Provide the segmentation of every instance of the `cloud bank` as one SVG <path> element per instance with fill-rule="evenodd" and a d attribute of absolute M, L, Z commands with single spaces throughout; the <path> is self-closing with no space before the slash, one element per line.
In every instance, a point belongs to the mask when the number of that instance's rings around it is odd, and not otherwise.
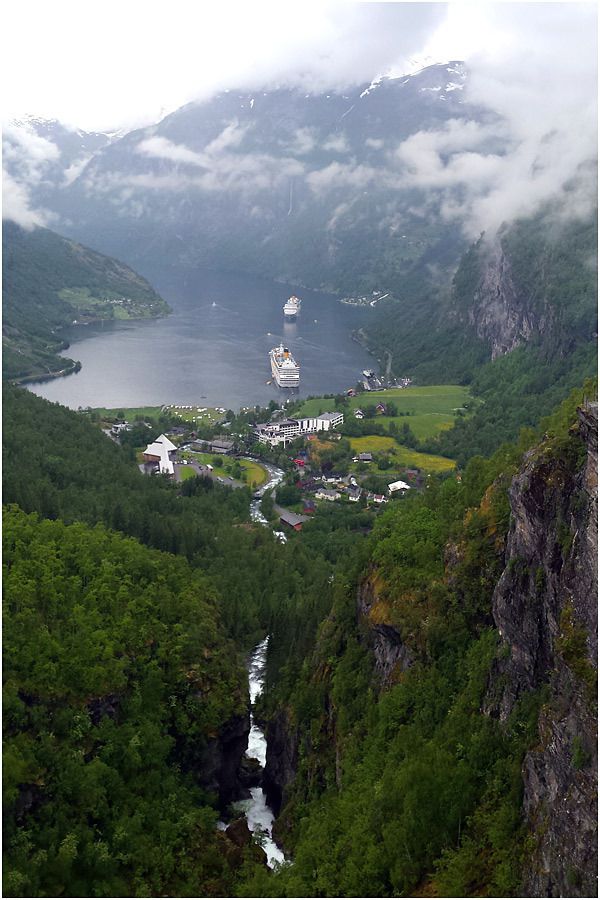
<path fill-rule="evenodd" d="M 550 199 L 558 202 L 566 216 L 589 216 L 596 204 L 595 174 L 588 162 L 597 158 L 597 75 L 596 8 L 591 4 L 550 3 L 532 4 L 498 4 L 487 9 L 487 26 L 496 36 L 496 43 L 472 54 L 467 60 L 470 74 L 463 96 L 467 104 L 484 107 L 496 114 L 497 121 L 484 125 L 455 120 L 439 130 L 415 133 L 397 149 L 397 158 L 406 165 L 406 180 L 438 193 L 443 217 L 460 220 L 466 233 L 473 238 L 483 230 L 493 231 L 503 223 L 538 212 Z"/>

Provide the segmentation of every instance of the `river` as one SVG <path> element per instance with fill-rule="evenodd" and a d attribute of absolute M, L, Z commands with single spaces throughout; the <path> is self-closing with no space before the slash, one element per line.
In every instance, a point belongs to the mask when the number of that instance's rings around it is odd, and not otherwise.
<path fill-rule="evenodd" d="M 250 788 L 251 798 L 234 803 L 235 809 L 245 814 L 250 830 L 259 835 L 261 844 L 267 856 L 267 861 L 270 868 L 285 861 L 284 854 L 272 838 L 272 828 L 274 820 L 274 814 L 268 803 L 263 787 Z M 251 709 L 250 722 L 251 726 L 246 757 L 258 759 L 263 769 L 266 763 L 267 742 L 263 730 L 255 723 L 252 709 L 256 699 L 262 692 L 264 683 L 267 651 L 269 638 L 267 637 L 253 650 L 248 663 L 248 674 Z"/>
<path fill-rule="evenodd" d="M 72 344 L 65 355 L 82 361 L 80 372 L 50 381 L 27 385 L 34 393 L 74 409 L 87 406 L 112 408 L 162 405 L 168 403 L 213 406 L 237 409 L 289 397 L 339 392 L 355 384 L 364 368 L 373 368 L 374 360 L 352 337 L 352 333 L 373 316 L 373 310 L 343 305 L 331 294 L 303 289 L 251 276 L 199 271 L 161 271 L 144 273 L 174 309 L 170 316 L 160 319 L 72 327 L 61 334 Z M 266 382 L 272 380 L 267 352 L 281 340 L 289 346 L 301 366 L 301 388 L 288 392 Z M 284 322 L 282 305 L 291 293 L 300 293 L 303 307 L 296 322 Z"/>

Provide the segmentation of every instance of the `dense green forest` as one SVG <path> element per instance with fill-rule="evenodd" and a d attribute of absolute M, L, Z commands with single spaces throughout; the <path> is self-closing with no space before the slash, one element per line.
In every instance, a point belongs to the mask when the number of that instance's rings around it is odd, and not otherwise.
<path fill-rule="evenodd" d="M 580 390 L 538 432 L 524 431 L 520 444 L 503 446 L 491 459 L 473 458 L 458 481 L 454 476 L 431 479 L 430 487 L 376 517 L 331 508 L 282 546 L 267 529 L 248 523 L 249 490 L 230 491 L 199 478 L 180 485 L 141 476 L 130 457 L 84 417 L 11 386 L 5 386 L 4 470 L 5 528 L 5 728 L 7 740 L 5 811 L 5 894 L 10 895 L 112 895 L 375 896 L 434 891 L 444 896 L 515 895 L 526 843 L 521 814 L 521 760 L 534 738 L 534 725 L 543 693 L 526 696 L 504 727 L 481 711 L 499 639 L 491 618 L 491 593 L 502 567 L 509 510 L 506 492 L 525 450 L 547 433 L 544 452 L 578 465 L 582 444 L 573 425 L 575 405 L 595 391 L 591 383 Z M 297 777 L 285 796 L 277 833 L 295 861 L 275 876 L 249 857 L 232 860 L 214 827 L 217 811 L 191 764 L 203 742 L 246 702 L 232 637 L 242 649 L 269 631 L 272 635 L 266 694 L 260 713 L 269 720 L 283 713 L 299 737 Z M 400 631 L 412 662 L 382 686 L 373 664 L 372 626 L 384 624 Z M 373 606 L 360 606 L 371 587 L 379 597 Z M 448 547 L 456 547 L 450 572 L 447 567 Z"/>
<path fill-rule="evenodd" d="M 10 506 L 4 515 L 4 780 L 5 896 L 40 896 L 205 895 L 231 890 L 233 876 L 216 834 L 216 812 L 200 783 L 202 754 L 213 735 L 246 706 L 245 675 L 219 623 L 212 587 L 181 558 L 144 548 L 138 542 L 96 527 L 40 519 Z"/>
<path fill-rule="evenodd" d="M 471 418 L 462 421 L 424 449 L 445 454 L 464 464 L 473 454 L 490 454 L 504 441 L 517 439 L 521 427 L 535 425 L 543 415 L 548 415 L 566 395 L 586 378 L 595 376 L 597 365 L 597 218 L 558 226 L 544 212 L 532 219 L 522 220 L 505 229 L 498 238 L 501 250 L 510 265 L 510 289 L 515 290 L 519 305 L 527 310 L 533 330 L 525 344 L 491 361 L 490 343 L 477 335 L 470 319 L 486 299 L 481 281 L 491 249 L 483 237 L 464 254 L 448 296 L 407 285 L 404 297 L 377 307 L 376 321 L 366 329 L 366 339 L 385 367 L 391 357 L 392 371 L 399 376 L 412 376 L 416 383 L 456 382 L 470 385 L 473 394 L 484 401 Z"/>
<path fill-rule="evenodd" d="M 3 222 L 3 376 L 15 379 L 48 375 L 73 368 L 74 362 L 57 356 L 57 352 L 67 347 L 59 332 L 75 320 L 82 322 L 100 320 L 165 315 L 169 307 L 144 279 L 124 264 L 95 252 L 44 228 L 27 231 L 11 221 Z"/>

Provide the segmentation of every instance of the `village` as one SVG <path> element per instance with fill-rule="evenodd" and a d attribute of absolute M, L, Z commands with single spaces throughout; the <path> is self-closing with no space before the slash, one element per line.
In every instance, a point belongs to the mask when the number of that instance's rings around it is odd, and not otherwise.
<path fill-rule="evenodd" d="M 362 510 L 375 516 L 384 506 L 425 488 L 431 472 L 454 472 L 453 460 L 418 451 L 411 424 L 422 434 L 445 414 L 430 400 L 434 393 L 406 386 L 393 391 L 349 392 L 344 395 L 304 400 L 278 407 L 273 401 L 267 409 L 243 409 L 236 415 L 231 410 L 168 406 L 161 409 L 163 431 L 159 434 L 154 420 L 130 424 L 127 420 L 113 421 L 109 430 L 114 440 L 134 442 L 137 465 L 147 476 L 157 475 L 180 484 L 197 475 L 229 489 L 249 488 L 265 519 L 285 532 L 299 532 L 308 521 L 335 509 L 347 516 Z M 412 389 L 415 398 L 414 409 L 398 409 L 399 392 L 408 397 Z M 281 473 L 273 485 L 273 472 Z M 458 401 L 453 394 L 445 403 Z"/>

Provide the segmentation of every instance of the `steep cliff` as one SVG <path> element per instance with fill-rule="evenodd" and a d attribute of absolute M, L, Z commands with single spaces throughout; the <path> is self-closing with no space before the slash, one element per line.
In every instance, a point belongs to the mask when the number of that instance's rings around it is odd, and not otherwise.
<path fill-rule="evenodd" d="M 496 242 L 483 256 L 480 279 L 474 293 L 472 305 L 468 312 L 468 323 L 475 331 L 478 337 L 490 347 L 492 360 L 511 351 L 528 342 L 535 336 L 547 333 L 551 327 L 552 313 L 544 303 L 540 309 L 534 302 L 532 297 L 516 280 L 511 262 L 500 242 Z"/>
<path fill-rule="evenodd" d="M 511 352 L 520 346 L 531 344 L 543 346 L 547 352 L 570 353 L 580 344 L 596 338 L 596 253 L 597 233 L 595 220 L 559 225 L 550 217 L 539 216 L 534 219 L 519 221 L 494 236 L 482 237 L 464 257 L 454 279 L 450 317 L 471 329 L 488 346 L 492 360 Z"/>
<path fill-rule="evenodd" d="M 486 709 L 506 722 L 520 696 L 532 690 L 546 689 L 538 723 L 538 745 L 526 754 L 522 768 L 524 793 L 523 812 L 530 831 L 522 885 L 527 896 L 591 896 L 596 894 L 597 849 L 596 696 L 597 619 L 597 404 L 586 404 L 567 439 L 559 442 L 550 438 L 529 453 L 509 492 L 512 521 L 507 543 L 506 566 L 493 596 L 493 614 L 504 646 L 492 672 Z"/>
<path fill-rule="evenodd" d="M 406 670 L 414 662 L 415 653 L 404 641 L 399 627 L 388 621 L 388 610 L 380 595 L 381 587 L 375 573 L 371 572 L 360 585 L 357 592 L 357 615 L 359 624 L 362 628 L 363 643 L 371 649 L 375 664 L 374 671 L 377 682 L 383 688 L 390 684 L 394 676 Z"/>

